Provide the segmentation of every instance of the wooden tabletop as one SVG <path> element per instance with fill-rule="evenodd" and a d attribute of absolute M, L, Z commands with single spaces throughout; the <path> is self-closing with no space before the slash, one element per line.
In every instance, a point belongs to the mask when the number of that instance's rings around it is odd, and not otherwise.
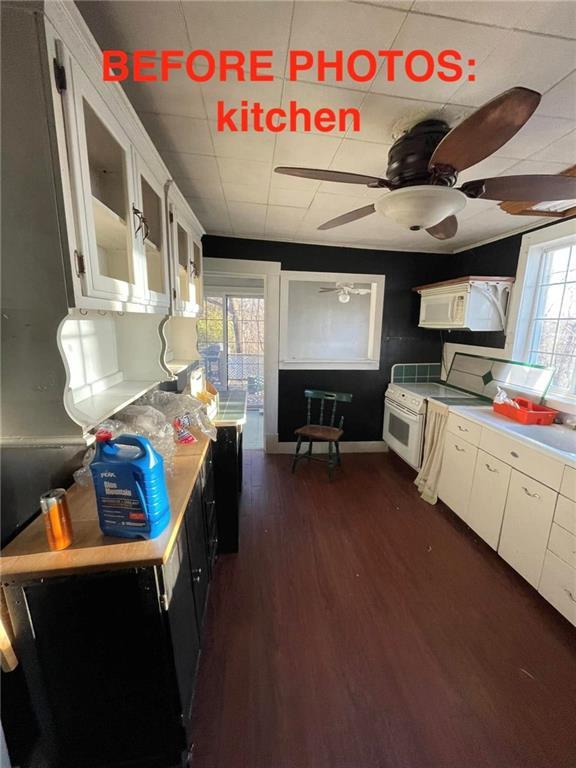
<path fill-rule="evenodd" d="M 81 572 L 100 571 L 137 566 L 149 566 L 163 564 L 169 557 L 181 526 L 188 501 L 196 481 L 210 442 L 208 438 L 199 432 L 195 432 L 198 442 L 191 445 L 179 445 L 176 450 L 173 474 L 167 474 L 167 484 L 171 507 L 171 519 L 166 529 L 156 538 L 149 540 L 129 540 L 102 535 L 99 525 L 94 490 L 74 484 L 69 490 L 67 496 L 73 531 L 73 541 L 69 548 L 56 552 L 49 551 L 42 515 L 38 517 L 19 534 L 0 554 L 0 572 L 4 582 L 28 578 L 49 577 Z"/>

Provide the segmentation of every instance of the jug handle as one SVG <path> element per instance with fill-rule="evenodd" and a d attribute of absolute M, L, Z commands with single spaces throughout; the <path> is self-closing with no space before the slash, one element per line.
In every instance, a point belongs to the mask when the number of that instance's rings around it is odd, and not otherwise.
<path fill-rule="evenodd" d="M 140 448 L 141 452 L 141 456 L 145 456 L 148 452 L 146 444 L 142 440 L 139 436 L 133 435 L 121 435 L 113 441 L 113 445 L 127 445 L 136 447 Z"/>

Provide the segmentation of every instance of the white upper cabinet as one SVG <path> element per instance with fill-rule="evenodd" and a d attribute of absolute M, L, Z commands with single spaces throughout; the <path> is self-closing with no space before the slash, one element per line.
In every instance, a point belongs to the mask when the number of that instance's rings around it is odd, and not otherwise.
<path fill-rule="evenodd" d="M 173 314 L 183 316 L 197 316 L 201 310 L 202 294 L 202 253 L 201 236 L 197 233 L 195 225 L 181 204 L 172 198 L 169 203 L 170 209 L 170 217 L 173 287 Z"/>
<path fill-rule="evenodd" d="M 164 185 L 146 164 L 143 159 L 135 153 L 136 193 L 137 200 L 133 211 L 137 222 L 136 234 L 136 246 L 138 259 L 143 265 L 146 299 L 148 303 L 168 311 L 170 302 L 169 251 L 168 253 L 167 223 Z"/>
<path fill-rule="evenodd" d="M 126 303 L 147 304 L 147 299 L 143 263 L 138 254 L 136 231 L 140 224 L 137 214 L 135 180 L 132 147 L 126 135 L 103 99 L 80 69 L 76 67 L 73 74 L 73 113 L 68 115 L 71 154 L 70 161 L 75 197 L 77 234 L 80 247 L 74 267 L 82 279 L 83 293 L 89 297 L 97 297 Z"/>

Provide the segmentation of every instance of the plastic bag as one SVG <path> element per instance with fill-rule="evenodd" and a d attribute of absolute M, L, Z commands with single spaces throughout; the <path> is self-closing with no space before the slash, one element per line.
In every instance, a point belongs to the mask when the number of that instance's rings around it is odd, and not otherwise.
<path fill-rule="evenodd" d="M 117 414 L 117 420 L 124 425 L 121 433 L 137 434 L 148 438 L 153 446 L 163 457 L 166 471 L 171 474 L 174 469 L 175 444 L 172 426 L 161 411 L 149 405 L 130 405 Z"/>
<path fill-rule="evenodd" d="M 497 387 L 497 392 L 494 398 L 494 403 L 501 404 L 507 404 L 515 408 L 519 408 L 519 404 L 514 400 L 510 398 L 506 391 L 499 387 Z"/>
<path fill-rule="evenodd" d="M 157 390 L 143 396 L 139 402 L 150 405 L 162 412 L 173 426 L 175 421 L 188 427 L 196 427 L 214 441 L 218 438 L 216 429 L 206 414 L 203 403 L 190 395 Z M 178 425 L 174 428 L 178 430 Z"/>

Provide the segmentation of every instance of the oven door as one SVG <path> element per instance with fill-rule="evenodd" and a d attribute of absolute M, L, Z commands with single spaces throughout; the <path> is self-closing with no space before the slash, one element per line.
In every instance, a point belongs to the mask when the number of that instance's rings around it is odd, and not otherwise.
<path fill-rule="evenodd" d="M 424 414 L 416 414 L 402 406 L 385 398 L 383 438 L 390 448 L 415 469 L 419 469 L 421 465 L 425 418 Z"/>

